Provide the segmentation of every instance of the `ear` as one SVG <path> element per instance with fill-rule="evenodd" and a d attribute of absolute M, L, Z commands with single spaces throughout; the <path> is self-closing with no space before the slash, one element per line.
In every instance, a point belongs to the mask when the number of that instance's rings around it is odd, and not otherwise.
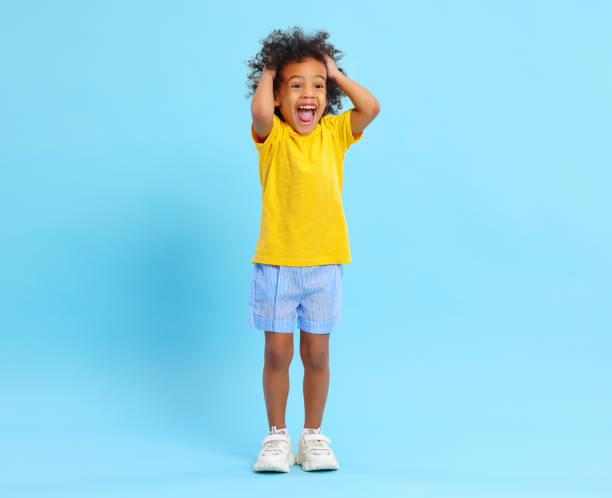
<path fill-rule="evenodd" d="M 278 92 L 274 92 L 274 105 L 275 107 L 280 106 L 280 100 L 277 93 Z"/>

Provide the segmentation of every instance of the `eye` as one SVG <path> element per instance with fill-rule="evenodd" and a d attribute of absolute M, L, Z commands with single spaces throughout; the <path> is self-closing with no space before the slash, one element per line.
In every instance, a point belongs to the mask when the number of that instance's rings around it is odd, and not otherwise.
<path fill-rule="evenodd" d="M 297 86 L 301 86 L 300 85 L 299 83 L 295 83 L 290 86 L 293 88 Z"/>

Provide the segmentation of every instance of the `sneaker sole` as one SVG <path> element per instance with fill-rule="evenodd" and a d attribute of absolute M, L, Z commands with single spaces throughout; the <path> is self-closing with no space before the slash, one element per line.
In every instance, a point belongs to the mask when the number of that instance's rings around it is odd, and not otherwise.
<path fill-rule="evenodd" d="M 339 465 L 336 461 L 322 462 L 317 463 L 307 462 L 302 461 L 298 450 L 295 454 L 295 463 L 301 466 L 304 471 L 330 470 L 339 470 Z"/>
<path fill-rule="evenodd" d="M 286 473 L 290 471 L 290 467 L 295 464 L 295 458 L 293 454 L 290 454 L 289 463 L 284 465 L 264 464 L 258 466 L 256 462 L 253 467 L 253 471 L 258 472 L 281 472 Z"/>

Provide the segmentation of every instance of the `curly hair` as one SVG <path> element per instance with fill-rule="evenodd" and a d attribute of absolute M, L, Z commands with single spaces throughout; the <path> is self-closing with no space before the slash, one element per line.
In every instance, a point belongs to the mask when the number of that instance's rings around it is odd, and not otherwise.
<path fill-rule="evenodd" d="M 344 56 L 343 52 L 337 49 L 331 44 L 325 41 L 330 37 L 328 32 L 320 30 L 310 36 L 306 35 L 301 27 L 295 26 L 285 31 L 278 29 L 272 31 L 266 38 L 261 40 L 262 48 L 254 57 L 246 62 L 252 70 L 248 76 L 247 84 L 249 91 L 245 98 L 254 95 L 258 85 L 254 80 L 260 77 L 265 65 L 276 69 L 276 75 L 273 82 L 273 90 L 278 91 L 281 70 L 288 64 L 293 61 L 301 62 L 304 58 L 311 57 L 325 63 L 324 54 L 330 56 L 337 65 L 337 61 Z M 326 96 L 327 104 L 323 114 L 337 114 L 342 107 L 341 99 L 345 94 L 335 82 L 328 78 L 326 88 Z M 275 107 L 275 113 L 280 119 L 284 120 L 279 108 Z M 339 71 L 346 75 L 344 70 L 337 66 Z"/>

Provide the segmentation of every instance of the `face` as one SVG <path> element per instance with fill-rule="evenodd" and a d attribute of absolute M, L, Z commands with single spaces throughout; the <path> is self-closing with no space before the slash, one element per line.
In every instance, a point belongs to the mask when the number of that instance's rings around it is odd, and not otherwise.
<path fill-rule="evenodd" d="M 308 134 L 313 130 L 323 114 L 326 106 L 326 83 L 327 73 L 325 64 L 309 56 L 301 62 L 292 61 L 283 68 L 280 75 L 279 87 L 274 99 L 274 104 L 279 107 L 284 119 L 296 131 L 301 134 Z"/>

